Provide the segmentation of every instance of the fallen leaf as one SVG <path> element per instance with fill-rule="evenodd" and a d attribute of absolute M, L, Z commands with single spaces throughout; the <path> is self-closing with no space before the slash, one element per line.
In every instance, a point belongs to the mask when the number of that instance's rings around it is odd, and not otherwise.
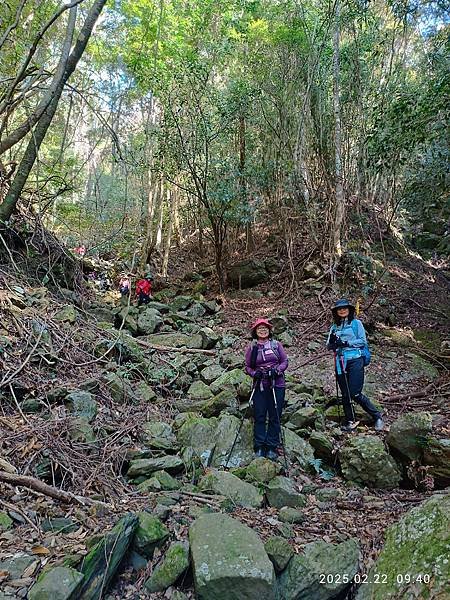
<path fill-rule="evenodd" d="M 50 554 L 50 550 L 47 548 L 41 545 L 37 545 L 39 546 L 33 546 L 31 550 L 33 554 L 38 555 L 45 555 Z"/>

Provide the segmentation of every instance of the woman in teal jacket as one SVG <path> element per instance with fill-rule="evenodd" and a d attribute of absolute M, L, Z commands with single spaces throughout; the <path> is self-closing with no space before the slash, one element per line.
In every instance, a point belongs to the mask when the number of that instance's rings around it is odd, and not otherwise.
<path fill-rule="evenodd" d="M 366 334 L 362 322 L 355 318 L 355 308 L 346 298 L 337 301 L 332 309 L 334 323 L 331 327 L 327 341 L 327 348 L 335 353 L 335 371 L 338 384 L 342 394 L 342 400 L 346 421 L 342 430 L 349 431 L 355 429 L 357 425 L 353 407 L 353 401 L 358 404 L 373 418 L 375 429 L 381 431 L 384 425 L 380 412 L 362 392 L 364 381 L 364 358 L 367 341 Z"/>

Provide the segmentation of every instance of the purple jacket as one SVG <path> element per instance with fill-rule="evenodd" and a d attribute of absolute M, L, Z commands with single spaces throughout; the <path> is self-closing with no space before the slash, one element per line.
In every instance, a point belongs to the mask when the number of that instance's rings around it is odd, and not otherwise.
<path fill-rule="evenodd" d="M 275 387 L 285 387 L 284 371 L 288 368 L 288 358 L 285 350 L 280 342 L 276 342 L 277 345 L 278 357 L 273 350 L 270 341 L 269 341 L 264 344 L 258 343 L 257 342 L 258 350 L 255 369 L 252 368 L 250 363 L 251 359 L 253 344 L 252 344 L 247 348 L 245 356 L 245 371 L 252 377 L 254 377 L 256 370 L 268 371 L 268 369 L 275 368 L 283 373 L 279 376 L 275 378 Z M 271 384 L 268 379 L 265 381 L 263 376 L 264 386 Z"/>

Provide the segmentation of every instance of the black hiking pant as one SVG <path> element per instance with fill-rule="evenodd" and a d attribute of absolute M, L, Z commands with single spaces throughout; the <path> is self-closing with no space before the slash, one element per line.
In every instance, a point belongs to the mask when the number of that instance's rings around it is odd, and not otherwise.
<path fill-rule="evenodd" d="M 361 357 L 347 361 L 346 368 L 346 372 L 341 374 L 336 373 L 338 384 L 342 394 L 342 402 L 346 420 L 347 422 L 356 420 L 353 410 L 352 401 L 358 404 L 375 420 L 381 417 L 381 413 L 373 404 L 362 392 L 364 381 L 364 365 L 363 358 Z"/>
<path fill-rule="evenodd" d="M 148 304 L 150 301 L 150 296 L 147 294 L 143 292 L 141 292 L 139 293 L 138 302 L 138 306 L 140 306 L 144 304 Z"/>
<path fill-rule="evenodd" d="M 254 449 L 263 448 L 275 451 L 280 443 L 280 425 L 285 396 L 285 388 L 277 387 L 268 387 L 261 390 L 258 383 L 253 397 L 254 415 Z M 274 391 L 275 392 L 278 414 L 275 408 Z M 267 416 L 269 422 L 266 424 Z"/>

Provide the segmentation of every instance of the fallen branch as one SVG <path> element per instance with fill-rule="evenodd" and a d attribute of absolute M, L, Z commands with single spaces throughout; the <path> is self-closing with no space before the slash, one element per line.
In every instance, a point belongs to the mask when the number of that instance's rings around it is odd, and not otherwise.
<path fill-rule="evenodd" d="M 8 473 L 4 471 L 0 471 L 0 481 L 13 485 L 22 486 L 43 494 L 66 503 L 75 503 L 84 506 L 91 506 L 100 504 L 106 506 L 111 506 L 106 503 L 95 501 L 85 497 L 76 495 L 56 488 L 45 483 L 33 477 Z"/>
<path fill-rule="evenodd" d="M 435 393 L 439 391 L 439 383 L 435 382 L 431 383 L 421 390 L 391 396 L 381 399 L 385 402 L 399 402 L 407 400 L 414 398 L 421 398 L 426 396 L 433 390 Z M 442 387 L 446 387 L 445 383 Z"/>
<path fill-rule="evenodd" d="M 200 349 L 188 348 L 184 347 L 178 348 L 167 346 L 162 346 L 149 343 L 134 337 L 134 341 L 140 345 L 152 349 L 163 352 L 171 352 L 194 353 L 200 353 L 209 355 L 213 356 L 217 353 L 213 350 Z"/>

